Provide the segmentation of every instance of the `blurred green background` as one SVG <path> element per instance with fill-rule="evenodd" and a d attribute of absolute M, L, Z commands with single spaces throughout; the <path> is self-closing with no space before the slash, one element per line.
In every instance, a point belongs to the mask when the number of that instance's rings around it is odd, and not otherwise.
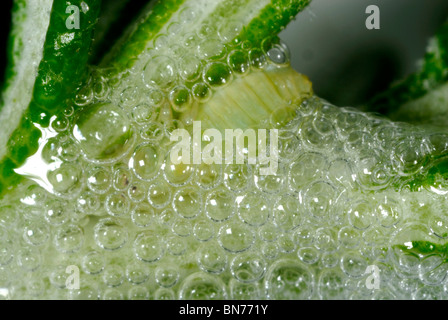
<path fill-rule="evenodd" d="M 316 94 L 339 106 L 356 106 L 370 99 L 373 95 L 386 89 L 392 81 L 400 79 L 417 69 L 418 60 L 423 57 L 429 39 L 448 16 L 448 0 L 312 0 L 311 5 L 303 12 L 282 32 L 281 37 L 291 49 L 291 62 L 296 70 L 308 76 L 312 81 Z M 368 30 L 365 26 L 365 21 L 369 15 L 365 13 L 367 5 L 377 5 L 380 10 L 380 30 Z"/>

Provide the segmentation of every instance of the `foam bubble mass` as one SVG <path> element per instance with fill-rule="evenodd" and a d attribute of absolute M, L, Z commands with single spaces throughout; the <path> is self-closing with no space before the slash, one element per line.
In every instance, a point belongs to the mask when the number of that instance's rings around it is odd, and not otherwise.
<path fill-rule="evenodd" d="M 168 155 L 172 144 L 169 138 L 175 128 L 191 128 L 195 107 L 209 100 L 220 87 L 228 85 L 233 79 L 262 68 L 281 67 L 288 63 L 288 51 L 283 43 L 266 41 L 261 48 L 251 48 L 247 43 L 235 41 L 224 47 L 219 39 L 229 33 L 220 29 L 214 42 L 201 33 L 178 36 L 183 40 L 171 46 L 162 45 L 167 37 L 159 36 L 145 53 L 147 57 L 126 73 L 111 77 L 109 69 L 93 69 L 88 83 L 79 93 L 76 102 L 54 120 L 53 137 L 44 143 L 42 158 L 47 164 L 38 176 L 29 176 L 16 193 L 4 199 L 0 211 L 0 297 L 8 299 L 383 299 L 441 299 L 448 296 L 446 242 L 448 231 L 446 184 L 437 169 L 448 149 L 448 135 L 390 121 L 352 108 L 338 108 L 315 96 L 300 103 L 288 102 L 294 113 L 293 119 L 279 129 L 279 166 L 276 176 L 261 176 L 258 164 L 173 164 Z M 180 46 L 196 47 L 198 52 L 180 50 Z M 168 31 L 182 33 L 182 28 L 173 27 Z M 79 270 L 79 288 L 73 277 Z M 274 117 L 260 120 L 272 125 Z"/>

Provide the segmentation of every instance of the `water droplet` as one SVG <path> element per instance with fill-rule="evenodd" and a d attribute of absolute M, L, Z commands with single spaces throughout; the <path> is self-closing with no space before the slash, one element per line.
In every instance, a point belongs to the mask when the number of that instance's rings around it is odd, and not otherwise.
<path fill-rule="evenodd" d="M 211 63 L 206 66 L 203 74 L 203 78 L 204 82 L 213 87 L 220 87 L 229 84 L 232 79 L 232 73 L 230 69 L 227 65 L 223 63 L 215 62 L 216 63 Z"/>
<path fill-rule="evenodd" d="M 129 166 L 133 171 L 138 178 L 145 181 L 151 181 L 158 175 L 161 164 L 161 152 L 155 145 L 148 143 L 143 143 L 137 147 L 134 153 L 129 161 Z"/>
<path fill-rule="evenodd" d="M 147 262 L 153 262 L 157 261 L 161 259 L 164 253 L 165 245 L 157 234 L 150 231 L 146 231 L 139 234 L 135 240 L 133 246 L 134 251 L 137 258 L 142 261 Z"/>
<path fill-rule="evenodd" d="M 149 60 L 143 69 L 143 81 L 148 87 L 159 86 L 162 90 L 170 87 L 174 84 L 177 79 L 177 70 L 175 62 L 171 58 L 164 56 L 156 56 L 149 59 Z"/>
<path fill-rule="evenodd" d="M 205 205 L 206 215 L 213 221 L 217 222 L 221 222 L 229 219 L 233 215 L 234 211 L 234 195 L 221 189 L 219 189 L 211 192 L 207 197 Z"/>
<path fill-rule="evenodd" d="M 228 223 L 220 228 L 218 235 L 218 241 L 222 247 L 230 252 L 234 253 L 241 252 L 245 251 L 251 247 L 254 241 L 254 236 L 253 231 L 246 226 L 239 223 Z"/>
<path fill-rule="evenodd" d="M 314 279 L 313 275 L 306 266 L 300 263 L 299 261 L 290 259 L 281 259 L 272 264 L 267 273 L 264 281 L 268 299 L 281 300 L 296 300 L 309 299 L 313 293 L 314 287 Z"/>
<path fill-rule="evenodd" d="M 88 107 L 82 112 L 80 112 L 75 124 L 73 131 L 73 136 L 79 144 L 86 158 L 90 161 L 97 163 L 110 163 L 124 156 L 130 149 L 133 144 L 134 136 L 128 119 L 125 112 L 120 108 L 108 103 L 100 103 Z"/>
<path fill-rule="evenodd" d="M 151 206 L 146 203 L 141 203 L 137 205 L 134 208 L 131 213 L 131 218 L 135 225 L 139 227 L 146 227 L 150 225 L 153 220 L 155 215 L 154 210 Z"/>
<path fill-rule="evenodd" d="M 94 237 L 97 245 L 104 249 L 109 250 L 115 250 L 121 248 L 126 242 L 128 238 L 128 232 L 118 220 L 113 218 L 104 218 L 99 221 L 95 226 L 94 231 Z"/>
<path fill-rule="evenodd" d="M 223 282 L 218 278 L 214 276 L 209 275 L 202 272 L 198 272 L 190 275 L 183 281 L 179 289 L 179 300 L 223 300 L 227 298 L 227 294 L 225 286 Z"/>
<path fill-rule="evenodd" d="M 64 227 L 58 230 L 55 236 L 54 241 L 56 248 L 60 251 L 66 253 L 71 253 L 79 251 L 82 247 L 84 242 L 84 232 L 79 226 L 72 224 Z"/>
<path fill-rule="evenodd" d="M 251 192 L 241 196 L 237 196 L 238 214 L 241 220 L 247 224 L 251 226 L 261 226 L 265 224 L 268 220 L 270 215 L 270 208 L 269 201 L 266 197 L 262 197 L 259 193 L 255 192 Z"/>
<path fill-rule="evenodd" d="M 259 280 L 264 276 L 266 269 L 266 263 L 264 259 L 260 254 L 253 252 L 248 252 L 239 255 L 235 257 L 232 261 L 230 265 L 230 269 L 233 276 L 239 281 L 246 283 L 250 283 L 255 282 Z"/>
<path fill-rule="evenodd" d="M 105 203 L 105 206 L 108 213 L 112 216 L 120 216 L 127 215 L 129 211 L 130 207 L 130 203 L 128 199 L 124 193 L 116 192 L 107 196 Z"/>
<path fill-rule="evenodd" d="M 173 199 L 173 208 L 180 216 L 184 218 L 191 219 L 197 216 L 201 213 L 202 207 L 202 196 L 195 188 L 191 187 L 185 187 L 175 192 Z"/>
<path fill-rule="evenodd" d="M 89 274 L 97 274 L 101 273 L 104 269 L 105 265 L 105 261 L 104 256 L 100 253 L 95 251 L 91 251 L 83 257 L 82 262 L 82 267 L 84 271 L 85 272 Z"/>

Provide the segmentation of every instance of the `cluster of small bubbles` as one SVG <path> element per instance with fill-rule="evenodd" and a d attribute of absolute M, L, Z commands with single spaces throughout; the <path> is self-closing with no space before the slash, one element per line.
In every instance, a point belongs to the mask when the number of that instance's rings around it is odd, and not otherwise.
<path fill-rule="evenodd" d="M 448 150 L 448 137 L 445 133 L 418 131 L 409 125 L 393 123 L 351 108 L 337 108 L 315 97 L 287 110 L 276 111 L 265 121 L 279 129 L 279 165 L 276 175 L 262 175 L 260 164 L 206 164 L 178 163 L 172 156 L 172 145 L 168 141 L 176 128 L 191 129 L 189 111 L 211 98 L 217 88 L 226 86 L 234 79 L 271 64 L 282 66 L 289 62 L 289 52 L 283 43 L 269 38 L 257 48 L 237 37 L 243 26 L 234 21 L 215 29 L 206 25 L 195 32 L 184 33 L 181 22 L 194 20 L 198 12 L 186 9 L 179 14 L 179 21 L 166 28 L 167 34 L 158 36 L 146 53 L 147 59 L 133 67 L 128 78 L 110 77 L 111 70 L 93 70 L 86 86 L 79 91 L 73 104 L 52 122 L 52 129 L 58 135 L 48 140 L 41 153 L 46 163 L 57 163 L 45 177 L 53 188 L 47 190 L 35 183 L 25 185 L 17 203 L 0 206 L 0 289 L 8 287 L 12 298 L 20 298 L 21 292 L 31 297 L 126 299 L 298 299 L 392 298 L 434 299 L 446 295 L 448 266 L 445 253 L 438 247 L 446 244 L 448 225 L 446 191 L 438 182 L 443 176 L 430 176 Z M 83 286 L 78 290 L 67 290 L 67 266 L 78 266 Z M 367 287 L 367 269 L 372 266 L 379 267 L 380 289 Z M 411 193 L 414 184 L 427 179 L 435 183 Z M 282 123 L 283 111 L 295 115 L 289 123 Z M 414 240 L 427 241 L 431 245 L 413 244 Z M 182 50 L 183 46 L 192 47 L 192 51 Z M 176 43 L 167 35 L 176 35 Z"/>

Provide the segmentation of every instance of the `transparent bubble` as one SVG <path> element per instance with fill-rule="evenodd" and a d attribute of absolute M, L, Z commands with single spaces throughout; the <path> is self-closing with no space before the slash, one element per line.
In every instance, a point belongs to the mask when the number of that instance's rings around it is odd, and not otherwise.
<path fill-rule="evenodd" d="M 343 246 L 347 248 L 355 248 L 359 245 L 360 239 L 361 238 L 359 232 L 355 229 L 349 226 L 344 226 L 346 227 L 341 228 L 338 233 L 338 237 L 339 243 Z"/>
<path fill-rule="evenodd" d="M 191 219 L 197 216 L 201 213 L 202 207 L 202 196 L 195 188 L 191 187 L 184 187 L 176 192 L 173 197 L 173 208 L 180 216 L 184 218 Z"/>
<path fill-rule="evenodd" d="M 156 57 L 151 57 L 143 69 L 143 81 L 148 87 L 157 86 L 163 89 L 171 87 L 177 79 L 177 73 L 176 63 L 170 58 L 166 56 L 154 56 Z"/>
<path fill-rule="evenodd" d="M 131 218 L 135 225 L 139 227 L 146 227 L 150 225 L 153 221 L 155 214 L 154 210 L 149 204 L 145 203 L 140 203 L 133 208 L 131 214 Z"/>
<path fill-rule="evenodd" d="M 261 254 L 253 252 L 246 252 L 235 257 L 232 261 L 230 265 L 230 269 L 233 277 L 239 281 L 245 283 L 250 283 L 255 282 L 259 280 L 264 276 L 266 269 L 267 264 L 265 260 Z"/>
<path fill-rule="evenodd" d="M 352 189 L 354 185 L 353 169 L 352 171 L 351 165 L 349 161 L 345 159 L 336 159 L 329 164 L 328 175 L 330 179 L 335 185 L 339 184 L 346 188 Z"/>
<path fill-rule="evenodd" d="M 158 235 L 151 231 L 146 231 L 139 234 L 135 240 L 133 246 L 134 252 L 137 258 L 142 261 L 151 263 L 157 261 L 161 259 L 164 253 L 165 249 L 165 245 Z"/>
<path fill-rule="evenodd" d="M 258 283 L 243 283 L 235 279 L 231 279 L 229 284 L 230 296 L 232 299 L 239 300 L 259 300 L 261 297 L 261 292 L 260 287 Z"/>
<path fill-rule="evenodd" d="M 143 182 L 136 181 L 128 188 L 127 193 L 128 197 L 132 202 L 137 203 L 141 202 L 146 199 L 146 186 Z"/>
<path fill-rule="evenodd" d="M 154 293 L 154 300 L 175 300 L 175 294 L 173 290 L 172 289 L 162 288 L 158 288 Z"/>
<path fill-rule="evenodd" d="M 45 222 L 41 221 L 35 221 L 31 223 L 24 228 L 23 237 L 27 243 L 31 245 L 38 246 L 45 244 L 48 241 L 50 233 L 50 229 L 49 227 Z"/>
<path fill-rule="evenodd" d="M 405 176 L 414 174 L 422 170 L 426 160 L 426 151 L 422 142 L 418 140 L 405 139 L 401 141 L 394 145 L 392 149 L 392 160 L 394 164 L 396 169 L 400 174 Z"/>
<path fill-rule="evenodd" d="M 116 192 L 107 196 L 105 203 L 105 205 L 106 209 L 109 214 L 109 215 L 118 217 L 119 216 L 123 216 L 128 214 L 130 209 L 130 202 L 126 195 L 124 193 Z"/>
<path fill-rule="evenodd" d="M 17 255 L 17 261 L 18 265 L 24 269 L 24 270 L 33 272 L 34 271 L 38 269 L 41 265 L 42 261 L 42 257 L 41 252 L 37 247 L 31 248 L 27 247 L 23 247 L 18 250 Z"/>
<path fill-rule="evenodd" d="M 189 110 L 191 106 L 192 100 L 191 93 L 189 89 L 187 87 L 183 86 L 177 86 L 171 90 L 169 95 L 169 99 L 174 111 L 181 113 Z"/>
<path fill-rule="evenodd" d="M 183 281 L 179 289 L 179 300 L 222 300 L 227 298 L 226 288 L 223 282 L 218 278 L 214 276 L 206 274 L 202 272 L 198 272 L 190 275 Z"/>
<path fill-rule="evenodd" d="M 87 174 L 87 185 L 91 191 L 99 194 L 103 194 L 107 192 L 109 189 L 111 185 L 112 179 L 110 172 L 105 168 L 101 167 L 95 167 L 91 169 L 90 169 Z"/>
<path fill-rule="evenodd" d="M 433 233 L 440 238 L 446 239 L 448 236 L 448 218 L 446 214 L 437 214 L 437 216 L 431 216 L 429 219 L 429 225 Z"/>
<path fill-rule="evenodd" d="M 181 237 L 187 237 L 191 235 L 192 229 L 192 224 L 190 220 L 185 218 L 176 217 L 173 222 L 171 229 L 173 233 Z"/>
<path fill-rule="evenodd" d="M 366 259 L 357 252 L 351 251 L 347 251 L 349 252 L 344 253 L 340 261 L 341 268 L 343 272 L 347 274 L 349 277 L 358 278 L 362 277 L 365 273 L 368 265 Z"/>
<path fill-rule="evenodd" d="M 211 192 L 207 197 L 205 204 L 205 212 L 207 216 L 213 221 L 217 222 L 221 222 L 229 219 L 233 216 L 235 208 L 235 199 L 234 195 L 223 189 L 219 189 Z"/>
<path fill-rule="evenodd" d="M 98 196 L 90 192 L 83 192 L 76 200 L 76 208 L 82 215 L 80 216 L 87 215 L 101 215 L 102 213 L 101 209 L 100 208 L 102 204 Z M 56 205 L 56 209 L 59 208 L 61 202 L 60 202 Z M 65 207 L 65 211 L 66 210 L 70 208 Z"/>
<path fill-rule="evenodd" d="M 267 63 L 267 59 L 262 50 L 257 48 L 255 48 L 249 51 L 249 59 L 251 66 L 252 66 L 257 69 L 261 69 L 265 67 Z"/>
<path fill-rule="evenodd" d="M 271 194 L 276 194 L 280 192 L 283 188 L 284 184 L 286 180 L 286 175 L 284 172 L 284 167 L 280 166 L 277 171 L 276 174 L 262 175 L 260 172 L 265 166 L 257 165 L 254 176 L 254 181 L 257 188 L 261 191 Z"/>
<path fill-rule="evenodd" d="M 97 245 L 104 249 L 109 250 L 115 250 L 121 248 L 126 242 L 128 238 L 128 233 L 126 229 L 117 219 L 113 218 L 104 218 L 99 221 L 95 226 L 94 231 L 94 237 Z"/>
<path fill-rule="evenodd" d="M 446 299 L 446 293 L 439 287 L 426 286 L 420 288 L 415 292 L 414 292 L 412 296 L 414 300 L 442 300 Z"/>
<path fill-rule="evenodd" d="M 419 277 L 425 285 L 434 286 L 439 285 L 446 279 L 448 272 L 448 267 L 441 255 L 430 255 L 421 260 L 419 267 Z"/>
<path fill-rule="evenodd" d="M 215 234 L 215 232 L 213 224 L 206 220 L 201 220 L 197 222 L 196 222 L 194 226 L 193 233 L 197 240 L 202 241 L 207 241 L 211 239 L 212 239 Z"/>
<path fill-rule="evenodd" d="M 69 225 L 64 227 L 58 230 L 56 233 L 54 240 L 55 247 L 60 251 L 66 253 L 72 253 L 77 251 L 81 249 L 83 245 L 84 241 L 84 231 L 78 226 L 74 224 Z"/>
<path fill-rule="evenodd" d="M 284 231 L 288 231 L 292 230 L 296 228 L 301 224 L 303 217 L 304 213 L 299 199 L 291 195 L 286 194 L 279 197 L 275 203 L 273 211 L 274 222 L 280 229 Z"/>
<path fill-rule="evenodd" d="M 158 215 L 158 219 L 161 224 L 166 226 L 171 227 L 172 226 L 174 222 L 178 217 L 174 211 L 171 207 L 168 207 L 168 208 L 164 210 L 159 214 Z"/>
<path fill-rule="evenodd" d="M 203 81 L 212 87 L 222 87 L 230 83 L 233 77 L 230 69 L 226 64 L 218 62 L 214 62 L 216 63 L 211 63 L 206 66 L 203 73 Z"/>
<path fill-rule="evenodd" d="M 320 253 L 316 248 L 312 247 L 302 247 L 298 249 L 297 254 L 300 260 L 305 263 L 309 264 L 313 264 L 317 262 L 318 261 L 320 257 Z"/>
<path fill-rule="evenodd" d="M 230 66 L 232 71 L 238 74 L 243 74 L 247 72 L 250 68 L 249 58 L 247 52 L 246 52 L 242 50 L 235 50 L 231 52 L 230 52 L 227 58 L 227 62 L 229 66 Z"/>
<path fill-rule="evenodd" d="M 147 288 L 142 286 L 133 286 L 135 287 L 131 287 L 128 292 L 128 299 L 131 300 L 147 300 L 150 298 L 150 294 Z"/>
<path fill-rule="evenodd" d="M 102 294 L 102 299 L 105 300 L 123 300 L 123 295 L 120 290 L 118 290 L 114 288 L 109 288 L 105 290 L 103 296 Z"/>
<path fill-rule="evenodd" d="M 216 187 L 221 183 L 222 177 L 222 165 L 216 164 L 208 164 L 202 163 L 196 167 L 196 172 L 194 180 L 197 185 L 203 189 L 208 190 L 212 189 Z"/>
<path fill-rule="evenodd" d="M 155 109 L 147 104 L 143 103 L 136 106 L 132 109 L 132 117 L 135 122 L 141 125 L 143 125 L 150 122 L 154 120 L 156 116 L 156 112 Z"/>
<path fill-rule="evenodd" d="M 308 268 L 297 260 L 289 259 L 281 259 L 272 264 L 267 272 L 264 284 L 267 294 L 268 299 L 279 300 L 298 300 L 309 299 L 312 295 L 314 288 L 314 279 L 313 275 Z"/>
<path fill-rule="evenodd" d="M 304 196 L 304 202 L 306 207 L 312 215 L 319 218 L 323 218 L 328 217 L 330 213 L 334 208 L 337 198 L 337 193 L 335 188 L 330 184 L 326 182 L 320 181 L 314 183 L 310 186 L 307 189 Z"/>
<path fill-rule="evenodd" d="M 134 137 L 129 120 L 124 110 L 109 103 L 100 103 L 91 106 L 86 110 L 80 114 L 75 123 L 73 130 L 73 135 L 75 139 L 80 146 L 86 158 L 91 161 L 97 163 L 110 163 L 126 155 L 133 145 Z"/>
<path fill-rule="evenodd" d="M 218 60 L 222 58 L 226 55 L 226 48 L 222 41 L 218 39 L 214 38 L 208 38 L 204 40 L 198 45 L 198 54 L 201 59 L 216 60 Z"/>
<path fill-rule="evenodd" d="M 149 273 L 145 265 L 141 262 L 137 261 L 134 261 L 126 265 L 126 277 L 129 282 L 133 284 L 138 285 L 146 282 L 149 278 Z"/>
<path fill-rule="evenodd" d="M 343 273 L 338 269 L 327 269 L 322 272 L 319 277 L 318 286 L 318 293 L 320 298 L 329 300 L 344 299 L 344 281 L 345 277 Z"/>
<path fill-rule="evenodd" d="M 325 156 L 319 153 L 306 153 L 301 155 L 297 160 L 290 165 L 289 177 L 289 186 L 292 191 L 298 191 L 302 190 L 305 186 L 314 181 L 321 179 L 323 175 L 323 170 L 325 170 L 327 163 Z"/>
<path fill-rule="evenodd" d="M 0 206 L 0 212 L 2 213 L 0 216 L 0 226 L 2 226 L 8 228 L 14 228 L 18 222 L 19 220 L 19 216 L 16 208 L 12 207 L 14 206 Z"/>
<path fill-rule="evenodd" d="M 201 62 L 197 57 L 189 55 L 185 55 L 179 59 L 178 64 L 180 72 L 180 76 L 183 80 L 188 81 L 193 81 L 198 79 L 200 75 L 201 66 Z"/>
<path fill-rule="evenodd" d="M 373 224 L 375 220 L 374 209 L 371 204 L 367 201 L 362 200 L 360 201 L 354 202 L 351 206 L 348 211 L 348 215 L 350 224 L 355 228 L 359 230 L 364 230 L 368 228 Z"/>
<path fill-rule="evenodd" d="M 91 251 L 83 257 L 82 262 L 82 267 L 83 271 L 89 274 L 97 274 L 101 273 L 104 269 L 105 265 L 105 261 L 104 256 L 100 253 L 95 251 Z"/>
<path fill-rule="evenodd" d="M 115 264 L 108 264 L 105 268 L 102 274 L 102 278 L 105 284 L 110 287 L 118 287 L 122 285 L 124 281 L 125 277 L 124 276 L 124 270 L 121 265 Z"/>
<path fill-rule="evenodd" d="M 155 273 L 155 279 L 158 285 L 165 288 L 169 288 L 173 286 L 178 282 L 180 275 L 177 267 L 173 265 L 161 265 L 156 268 Z"/>
<path fill-rule="evenodd" d="M 166 158 L 163 168 L 164 176 L 166 181 L 170 184 L 177 187 L 186 185 L 192 178 L 195 170 L 194 165 L 190 164 L 185 164 L 179 160 L 180 163 L 176 164 L 171 161 L 170 156 L 170 152 Z"/>
<path fill-rule="evenodd" d="M 296 247 L 296 245 L 292 236 L 290 233 L 286 233 L 288 234 L 281 234 L 277 242 L 279 247 L 279 250 L 284 253 L 290 253 L 294 251 Z"/>
<path fill-rule="evenodd" d="M 193 95 L 194 98 L 200 102 L 203 103 L 207 102 L 211 97 L 212 95 L 212 91 L 210 87 L 206 84 L 202 82 L 198 82 L 193 86 L 191 91 Z"/>
<path fill-rule="evenodd" d="M 298 246 L 303 247 L 309 246 L 313 243 L 314 235 L 314 229 L 306 223 L 307 224 L 304 223 L 303 225 L 298 228 L 294 231 L 294 240 L 295 242 Z"/>
<path fill-rule="evenodd" d="M 293 160 L 302 153 L 302 143 L 298 136 L 290 131 L 283 130 L 279 132 L 278 143 L 278 152 L 279 160 L 283 162 L 287 163 Z"/>
<path fill-rule="evenodd" d="M 53 192 L 58 196 L 69 199 L 75 198 L 79 193 L 83 186 L 83 173 L 82 168 L 78 165 L 67 163 L 62 163 L 61 166 L 51 171 L 47 171 L 47 177 L 49 182 L 53 188 Z"/>
<path fill-rule="evenodd" d="M 163 137 L 164 133 L 164 129 L 162 124 L 158 122 L 155 122 L 151 121 L 143 126 L 140 130 L 140 135 L 143 139 L 151 142 L 155 142 L 160 141 Z"/>
<path fill-rule="evenodd" d="M 197 253 L 197 261 L 198 265 L 203 271 L 215 274 L 219 274 L 226 270 L 227 266 L 227 255 L 223 248 L 215 242 L 208 242 L 200 247 Z"/>
<path fill-rule="evenodd" d="M 120 106 L 127 108 L 134 106 L 139 102 L 139 88 L 132 86 L 133 87 L 128 87 L 123 90 L 120 95 Z"/>
<path fill-rule="evenodd" d="M 236 199 L 238 211 L 238 215 L 242 221 L 251 226 L 261 226 L 265 224 L 269 219 L 271 210 L 268 199 L 264 197 L 259 193 L 255 192 L 251 192 L 244 195 L 239 195 Z"/>
<path fill-rule="evenodd" d="M 320 228 L 315 231 L 314 236 L 313 242 L 316 248 L 323 252 L 331 252 L 335 251 L 337 247 L 337 243 L 336 242 L 337 236 L 334 231 L 335 230 L 325 227 L 321 228 Z"/>
<path fill-rule="evenodd" d="M 0 246 L 0 266 L 5 266 L 9 264 L 13 261 L 14 253 L 15 255 L 14 248 L 15 250 L 13 243 L 10 239 L 7 239 L 6 237 L 1 239 Z"/>
<path fill-rule="evenodd" d="M 250 248 L 254 241 L 254 235 L 252 230 L 248 227 L 242 224 L 238 223 L 228 223 L 220 228 L 218 235 L 218 240 L 221 246 L 228 251 L 233 253 L 242 252 Z"/>
<path fill-rule="evenodd" d="M 267 53 L 267 56 L 273 63 L 282 65 L 288 62 L 288 55 L 285 51 L 284 47 L 283 47 L 279 45 L 276 45 L 270 49 L 269 50 Z"/>
<path fill-rule="evenodd" d="M 378 219 L 380 224 L 384 227 L 389 228 L 397 224 L 400 219 L 402 214 L 401 212 L 399 203 L 394 199 L 389 197 L 385 197 L 382 202 L 378 205 L 377 209 Z"/>
<path fill-rule="evenodd" d="M 132 181 L 132 177 L 131 173 L 126 166 L 122 165 L 121 165 L 114 168 L 113 181 L 113 185 L 115 189 L 119 191 L 123 191 L 127 189 Z"/>
<path fill-rule="evenodd" d="M 177 236 L 171 236 L 166 239 L 166 241 L 167 249 L 170 254 L 174 256 L 179 256 L 183 255 L 186 251 L 187 249 L 187 245 L 186 241 L 182 238 Z"/>
<path fill-rule="evenodd" d="M 46 199 L 47 195 L 46 191 L 41 187 L 37 185 L 33 184 L 26 189 L 24 194 L 20 201 L 24 204 L 33 206 L 36 205 L 43 205 Z M 2 209 L 2 213 L 3 212 L 14 210 L 13 207 L 9 206 L 4 206 L 0 208 Z"/>
<path fill-rule="evenodd" d="M 60 142 L 58 150 L 58 154 L 61 159 L 68 162 L 76 161 L 79 157 L 80 153 L 79 147 L 78 146 L 74 140 L 70 138 Z"/>
<path fill-rule="evenodd" d="M 261 240 L 268 242 L 272 242 L 277 240 L 280 233 L 279 229 L 275 226 L 272 224 L 266 224 L 259 228 L 258 230 L 258 234 Z"/>
<path fill-rule="evenodd" d="M 224 169 L 224 182 L 226 186 L 230 191 L 239 192 L 246 190 L 249 187 L 252 174 L 252 168 L 248 165 L 228 164 Z"/>
<path fill-rule="evenodd" d="M 155 208 L 159 208 L 160 209 L 165 207 L 171 202 L 172 198 L 172 189 L 168 184 L 163 181 L 157 181 L 157 182 L 153 184 L 149 187 L 148 196 L 148 200 L 151 205 Z"/>
<path fill-rule="evenodd" d="M 89 285 L 83 286 L 79 289 L 68 290 L 68 299 L 71 300 L 98 300 L 99 298 L 99 294 L 98 289 L 92 286 Z"/>
<path fill-rule="evenodd" d="M 135 151 L 133 155 L 129 161 L 129 166 L 133 171 L 138 178 L 145 181 L 151 181 L 158 175 L 160 167 L 162 161 L 161 156 L 161 151 L 154 144 L 145 143 L 138 146 Z"/>

